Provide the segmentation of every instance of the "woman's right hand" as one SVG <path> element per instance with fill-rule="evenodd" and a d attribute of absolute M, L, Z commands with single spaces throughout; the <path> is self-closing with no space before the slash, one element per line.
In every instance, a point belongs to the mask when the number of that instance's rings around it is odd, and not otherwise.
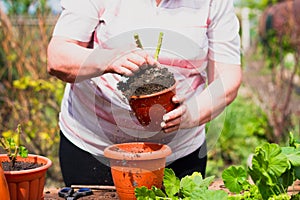
<path fill-rule="evenodd" d="M 123 75 L 130 76 L 137 72 L 143 64 L 148 64 L 153 65 L 158 63 L 147 52 L 142 49 L 138 48 L 133 44 L 123 47 L 123 49 L 109 49 L 99 48 L 93 49 L 87 48 L 89 43 L 87 42 L 82 42 L 67 38 L 58 36 L 54 36 L 51 40 L 48 47 L 47 56 L 48 62 L 47 69 L 50 74 L 66 82 L 71 82 L 69 83 L 77 82 L 102 75 L 104 73 L 117 73 Z"/>
<path fill-rule="evenodd" d="M 139 71 L 142 66 L 146 64 L 152 65 L 156 65 L 159 63 L 153 58 L 145 51 L 141 49 L 136 49 L 135 47 L 135 49 L 120 56 L 107 66 L 107 67 L 104 72 L 105 73 L 116 73 L 121 75 L 130 76 Z"/>

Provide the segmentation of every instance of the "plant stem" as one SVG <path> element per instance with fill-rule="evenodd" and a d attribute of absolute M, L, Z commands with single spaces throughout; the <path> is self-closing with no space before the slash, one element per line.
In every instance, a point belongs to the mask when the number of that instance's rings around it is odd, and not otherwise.
<path fill-rule="evenodd" d="M 156 51 L 154 57 L 154 58 L 157 62 L 158 58 L 160 51 L 162 43 L 163 36 L 163 32 L 160 32 L 157 46 Z"/>
<path fill-rule="evenodd" d="M 137 47 L 143 49 L 143 47 L 138 34 L 136 33 L 135 32 L 134 37 Z"/>
<path fill-rule="evenodd" d="M 17 129 L 17 137 L 16 146 L 18 147 L 22 144 L 20 144 L 21 130 L 22 132 L 21 128 L 21 124 L 18 124 Z"/>

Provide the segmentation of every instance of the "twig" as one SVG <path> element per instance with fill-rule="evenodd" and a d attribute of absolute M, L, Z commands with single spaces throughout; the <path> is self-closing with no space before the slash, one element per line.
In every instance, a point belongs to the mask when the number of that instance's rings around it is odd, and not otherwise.
<path fill-rule="evenodd" d="M 163 36 L 163 32 L 160 32 L 159 36 L 158 43 L 154 57 L 154 58 L 157 62 L 158 58 L 160 51 L 162 43 Z"/>
<path fill-rule="evenodd" d="M 71 188 L 76 188 L 74 189 L 83 188 L 88 188 L 98 190 L 116 190 L 115 186 L 111 186 L 95 185 L 71 185 Z"/>
<path fill-rule="evenodd" d="M 157 46 L 156 51 L 154 57 L 154 58 L 157 62 L 158 58 L 161 48 L 163 37 L 163 32 L 160 32 Z M 136 32 L 134 35 L 135 42 L 137 46 L 138 47 L 142 49 L 143 49 L 143 47 L 138 34 Z"/>
<path fill-rule="evenodd" d="M 139 38 L 139 36 L 136 32 L 134 35 L 134 38 L 137 46 L 138 47 L 142 49 L 143 49 L 142 43 L 141 42 Z"/>

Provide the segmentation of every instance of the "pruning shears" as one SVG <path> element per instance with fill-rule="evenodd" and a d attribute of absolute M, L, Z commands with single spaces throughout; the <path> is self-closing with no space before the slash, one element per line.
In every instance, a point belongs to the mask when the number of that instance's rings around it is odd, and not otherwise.
<path fill-rule="evenodd" d="M 75 192 L 74 188 L 69 187 L 65 187 L 60 190 L 59 190 L 58 194 L 60 198 L 61 197 L 67 200 L 75 200 L 85 196 L 92 195 L 93 193 L 91 189 L 89 188 L 81 188 L 76 191 Z"/>

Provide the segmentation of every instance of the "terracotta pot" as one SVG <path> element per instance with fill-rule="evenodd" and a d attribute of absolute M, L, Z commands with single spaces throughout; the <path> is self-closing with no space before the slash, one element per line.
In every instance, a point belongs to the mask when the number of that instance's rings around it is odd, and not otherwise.
<path fill-rule="evenodd" d="M 4 200 L 10 200 L 10 197 L 8 185 L 5 177 L 4 172 L 2 168 L 2 165 L 0 165 L 0 189 L 1 199 Z"/>
<path fill-rule="evenodd" d="M 115 185 L 116 189 L 118 195 L 121 200 L 136 200 L 134 190 L 137 187 L 145 186 L 149 188 L 152 186 L 156 186 L 157 188 L 161 188 L 162 186 L 164 170 L 166 161 L 166 157 L 171 154 L 171 149 L 167 145 L 152 143 L 137 142 L 139 143 L 129 143 L 117 144 L 107 147 L 104 151 L 104 156 L 110 159 L 110 163 L 113 180 Z"/>
<path fill-rule="evenodd" d="M 172 97 L 175 95 L 176 91 L 176 82 L 174 85 L 169 88 L 159 92 L 147 95 L 133 96 L 129 99 L 129 103 L 134 113 L 141 125 L 145 126 L 152 130 L 156 131 L 161 129 L 160 125 L 162 121 L 163 117 L 164 114 L 174 109 L 177 105 L 172 102 Z"/>
<path fill-rule="evenodd" d="M 27 158 L 18 157 L 17 159 L 18 161 L 38 163 L 43 165 L 43 166 L 33 169 L 17 171 L 4 171 L 5 176 L 9 187 L 10 196 L 11 200 L 39 200 L 44 199 L 43 192 L 44 192 L 45 176 L 48 169 L 52 164 L 51 160 L 45 157 L 36 155 L 29 154 Z M 6 154 L 4 155 L 0 155 L 0 162 L 10 161 Z"/>

